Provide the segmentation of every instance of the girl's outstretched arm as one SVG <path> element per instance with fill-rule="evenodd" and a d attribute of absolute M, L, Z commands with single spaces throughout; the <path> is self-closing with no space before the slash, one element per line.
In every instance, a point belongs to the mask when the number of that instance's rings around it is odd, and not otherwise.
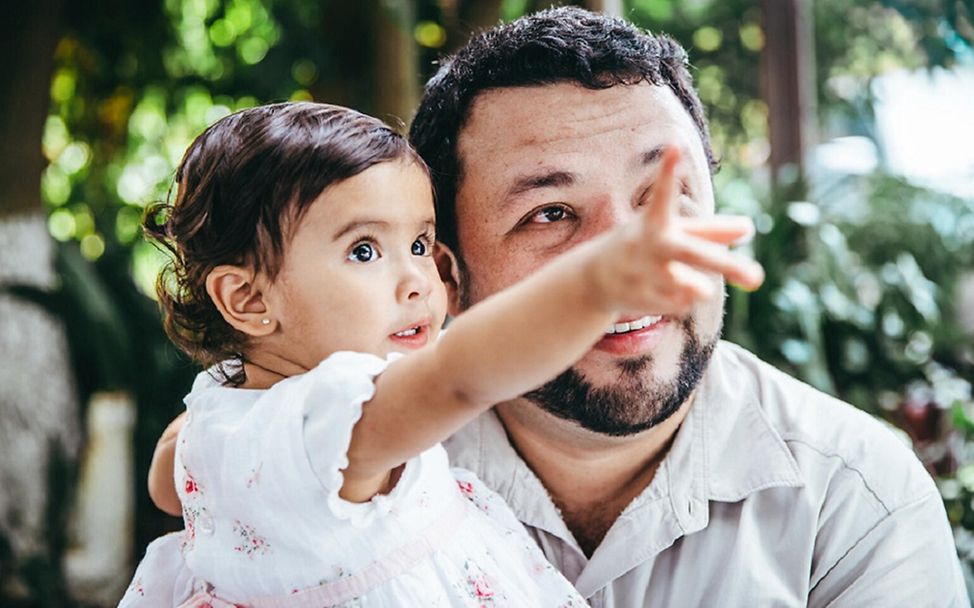
<path fill-rule="evenodd" d="M 482 301 L 458 317 L 439 341 L 390 365 L 376 381 L 376 393 L 353 432 L 341 496 L 352 501 L 365 501 L 389 485 L 391 471 L 413 456 L 444 439 L 492 405 L 518 397 L 556 376 L 582 357 L 602 337 L 605 330 L 623 314 L 686 314 L 696 301 L 710 297 L 718 286 L 706 273 L 718 273 L 747 288 L 757 288 L 764 276 L 758 264 L 723 247 L 752 233 L 751 221 L 739 217 L 681 218 L 677 215 L 676 168 L 680 155 L 672 149 L 665 154 L 658 182 L 635 220 L 607 232 L 564 253 L 521 282 Z"/>

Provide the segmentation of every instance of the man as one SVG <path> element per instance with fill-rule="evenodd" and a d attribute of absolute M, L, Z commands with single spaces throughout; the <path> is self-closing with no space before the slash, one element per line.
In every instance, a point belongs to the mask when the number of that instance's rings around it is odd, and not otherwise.
<path fill-rule="evenodd" d="M 507 500 L 550 559 L 594 606 L 969 606 L 942 501 L 933 482 L 910 451 L 874 419 L 776 371 L 742 349 L 719 341 L 724 292 L 683 318 L 622 319 L 578 365 L 542 388 L 489 412 L 454 436 L 447 445 L 454 464 L 471 469 Z M 627 23 L 574 8 L 558 8 L 531 15 L 478 36 L 445 63 L 429 83 L 411 129 L 411 140 L 430 166 L 437 194 L 438 238 L 450 249 L 439 254 L 442 275 L 448 277 L 453 315 L 527 275 L 563 251 L 633 216 L 643 193 L 652 188 L 663 145 L 674 142 L 685 154 L 680 206 L 686 216 L 714 213 L 711 173 L 715 165 L 702 108 L 687 71 L 685 51 L 669 39 L 643 33 Z"/>
<path fill-rule="evenodd" d="M 724 290 L 720 290 L 685 318 L 622 318 L 577 366 L 535 392 L 499 406 L 452 437 L 447 446 L 455 465 L 471 469 L 506 499 L 546 554 L 594 606 L 969 606 L 941 499 L 933 483 L 911 452 L 875 420 L 774 370 L 737 346 L 720 342 Z M 714 213 L 711 173 L 715 166 L 702 109 L 687 72 L 685 52 L 670 39 L 648 35 L 626 23 L 569 7 L 537 13 L 479 35 L 449 60 L 430 81 L 411 130 L 411 138 L 431 168 L 437 194 L 440 272 L 448 282 L 453 315 L 529 274 L 556 255 L 631 217 L 654 183 L 665 144 L 683 150 L 680 207 L 686 217 Z M 159 444 L 154 500 L 174 510 L 159 490 L 171 485 L 172 433 Z"/>

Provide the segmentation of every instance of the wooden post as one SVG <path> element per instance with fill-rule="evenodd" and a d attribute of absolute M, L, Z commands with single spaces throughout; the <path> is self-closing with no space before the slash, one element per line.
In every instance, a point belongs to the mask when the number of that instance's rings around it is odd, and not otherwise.
<path fill-rule="evenodd" d="M 451 54 L 466 44 L 471 37 L 499 23 L 501 12 L 502 0 L 469 0 L 463 1 L 444 2 L 442 8 L 443 24 L 447 32 L 447 43 L 441 50 L 444 55 Z"/>
<path fill-rule="evenodd" d="M 768 106 L 772 180 L 774 188 L 789 191 L 796 186 L 802 191 L 807 168 L 807 152 L 815 137 L 816 125 L 816 107 L 812 29 L 811 0 L 762 0 L 763 26 L 766 41 L 761 57 L 761 69 L 763 96 Z"/>
<path fill-rule="evenodd" d="M 418 79 L 418 50 L 413 35 L 415 24 L 415 0 L 400 0 L 396 2 L 373 0 L 373 15 L 374 63 L 371 71 L 375 90 L 373 112 L 377 117 L 397 127 L 396 120 L 400 120 L 407 125 L 418 103 L 420 91 Z"/>
<path fill-rule="evenodd" d="M 0 179 L 0 216 L 25 213 L 38 213 L 42 211 L 39 185 L 42 172 L 47 164 L 42 154 L 40 142 L 49 107 L 51 79 L 54 62 L 54 52 L 58 34 L 61 0 L 39 0 L 35 2 L 12 2 L 0 9 L 0 48 L 4 58 L 4 74 L 0 82 Z"/>
<path fill-rule="evenodd" d="M 600 12 L 608 16 L 617 17 L 623 16 L 623 0 L 588 0 L 584 3 L 588 9 L 595 12 Z"/>

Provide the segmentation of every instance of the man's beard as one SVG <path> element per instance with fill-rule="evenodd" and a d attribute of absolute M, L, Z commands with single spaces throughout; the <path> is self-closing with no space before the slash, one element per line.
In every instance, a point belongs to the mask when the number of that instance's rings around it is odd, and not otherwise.
<path fill-rule="evenodd" d="M 572 368 L 541 387 L 525 395 L 526 398 L 557 417 L 575 422 L 584 428 L 604 435 L 623 436 L 635 434 L 655 426 L 672 416 L 689 397 L 700 381 L 719 338 L 719 332 L 709 341 L 702 343 L 695 333 L 692 319 L 688 318 L 681 323 L 685 339 L 684 347 L 681 353 L 677 377 L 672 381 L 656 386 L 645 381 L 651 375 L 653 360 L 650 355 L 618 362 L 620 382 L 614 385 L 596 388 Z"/>
<path fill-rule="evenodd" d="M 653 427 L 671 417 L 690 396 L 699 383 L 721 336 L 722 327 L 707 341 L 702 343 L 695 331 L 695 325 L 691 317 L 686 317 L 681 324 L 686 339 L 680 357 L 678 375 L 673 381 L 654 387 L 644 379 L 651 374 L 653 359 L 651 355 L 619 361 L 618 365 L 621 382 L 607 387 L 597 388 L 583 378 L 574 368 L 570 368 L 539 388 L 524 395 L 526 399 L 559 418 L 575 422 L 584 428 L 604 435 L 617 436 L 632 435 Z M 475 303 L 470 290 L 471 283 L 469 270 L 462 256 L 456 255 L 457 269 L 460 279 L 458 294 L 461 310 L 466 310 Z"/>

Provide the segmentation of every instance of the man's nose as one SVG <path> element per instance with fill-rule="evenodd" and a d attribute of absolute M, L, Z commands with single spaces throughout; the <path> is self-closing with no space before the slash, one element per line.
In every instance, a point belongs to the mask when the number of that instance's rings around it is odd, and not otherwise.
<path fill-rule="evenodd" d="M 431 279 L 417 261 L 409 260 L 403 263 L 397 287 L 397 299 L 400 301 L 407 301 L 417 299 L 424 299 L 430 294 L 431 288 Z"/>

